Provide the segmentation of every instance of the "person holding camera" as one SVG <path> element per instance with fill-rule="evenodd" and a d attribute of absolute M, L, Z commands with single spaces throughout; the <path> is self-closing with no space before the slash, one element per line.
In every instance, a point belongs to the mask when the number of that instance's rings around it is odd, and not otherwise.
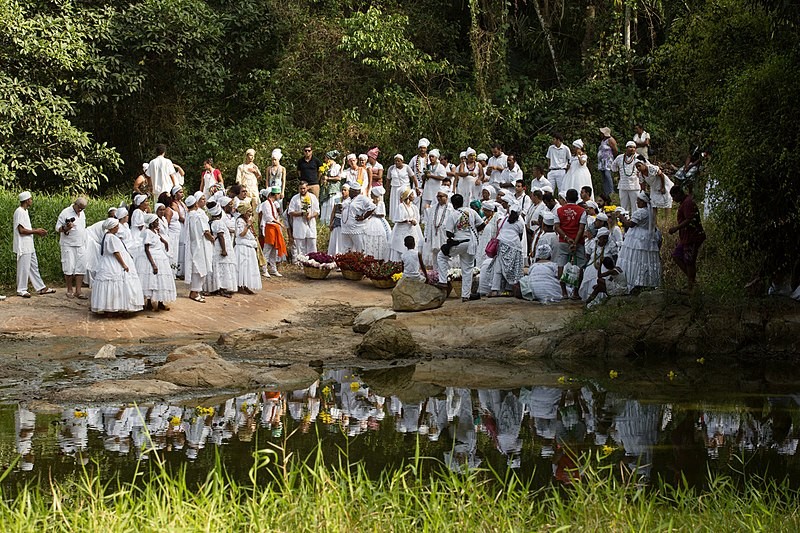
<path fill-rule="evenodd" d="M 86 271 L 86 259 L 85 255 L 86 243 L 86 222 L 84 210 L 88 202 L 84 197 L 78 197 L 73 204 L 62 210 L 58 217 L 55 228 L 60 238 L 61 260 L 63 273 L 65 277 L 67 295 L 68 299 L 73 297 L 84 300 L 89 298 L 81 292 L 83 279 Z"/>

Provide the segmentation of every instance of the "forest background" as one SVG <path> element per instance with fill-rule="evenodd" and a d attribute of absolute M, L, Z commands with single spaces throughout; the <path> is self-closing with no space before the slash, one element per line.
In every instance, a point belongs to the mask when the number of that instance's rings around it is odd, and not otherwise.
<path fill-rule="evenodd" d="M 723 201 L 715 215 L 714 248 L 739 268 L 741 276 L 797 274 L 800 243 L 798 125 L 797 96 L 800 85 L 800 13 L 794 0 L 415 0 L 400 1 L 310 0 L 149 0 L 125 2 L 102 0 L 0 0 L 0 162 L 0 185 L 11 192 L 26 188 L 52 193 L 127 191 L 158 143 L 168 144 L 168 156 L 186 169 L 188 185 L 197 185 L 203 160 L 212 156 L 230 183 L 246 148 L 256 148 L 262 169 L 268 166 L 271 149 L 281 147 L 290 176 L 304 144 L 311 143 L 320 151 L 359 152 L 378 144 L 385 166 L 393 153 L 414 154 L 418 137 L 429 137 L 435 147 L 457 154 L 469 146 L 485 152 L 495 140 L 519 155 L 523 170 L 542 163 L 551 133 L 560 130 L 568 141 L 580 137 L 586 142 L 594 171 L 599 127 L 608 126 L 621 144 L 632 137 L 634 123 L 642 123 L 653 138 L 654 160 L 679 164 L 696 145 L 712 153 L 706 176 L 713 176 Z"/>

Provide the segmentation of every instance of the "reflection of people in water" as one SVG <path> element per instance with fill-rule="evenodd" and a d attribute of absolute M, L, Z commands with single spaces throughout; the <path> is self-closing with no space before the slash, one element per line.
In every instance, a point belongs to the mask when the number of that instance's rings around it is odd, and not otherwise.
<path fill-rule="evenodd" d="M 625 464 L 633 475 L 643 482 L 649 480 L 652 467 L 653 447 L 657 442 L 662 420 L 661 406 L 656 404 L 641 403 L 635 400 L 626 400 L 621 413 L 614 418 L 618 441 L 624 446 L 626 457 Z"/>
<path fill-rule="evenodd" d="M 470 469 L 477 468 L 483 462 L 477 455 L 477 434 L 470 390 L 461 388 L 448 388 L 446 392 L 448 399 L 448 408 L 453 407 L 454 423 L 449 425 L 448 429 L 454 442 L 452 450 L 444 453 L 444 463 L 454 472 L 466 473 Z"/>
<path fill-rule="evenodd" d="M 520 454 L 522 446 L 522 441 L 519 437 L 523 416 L 523 410 L 522 405 L 513 392 L 501 393 L 498 389 L 481 390 L 478 393 L 481 409 L 481 418 L 482 424 L 500 452 L 507 456 L 509 468 L 518 468 L 521 464 Z"/>
<path fill-rule="evenodd" d="M 19 406 L 15 414 L 16 451 L 21 457 L 19 465 L 20 470 L 25 471 L 31 471 L 34 466 L 34 458 L 32 440 L 35 428 L 35 414 L 22 406 Z"/>

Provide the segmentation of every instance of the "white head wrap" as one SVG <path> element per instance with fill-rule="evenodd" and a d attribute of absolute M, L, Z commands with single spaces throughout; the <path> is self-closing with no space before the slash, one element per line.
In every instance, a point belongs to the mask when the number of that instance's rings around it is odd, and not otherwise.
<path fill-rule="evenodd" d="M 149 227 L 150 225 L 158 219 L 157 215 L 156 215 L 152 213 L 146 213 L 144 216 L 144 221 L 145 225 Z"/>
<path fill-rule="evenodd" d="M 592 207 L 595 211 L 599 211 L 599 207 L 596 202 L 589 200 L 591 201 L 586 202 L 586 208 Z"/>
<path fill-rule="evenodd" d="M 185 204 L 187 207 L 191 207 L 195 205 L 197 201 L 197 198 L 193 195 L 189 195 L 185 200 Z"/>
<path fill-rule="evenodd" d="M 467 157 L 467 153 L 468 152 L 464 151 L 459 154 L 459 158 L 465 158 Z"/>
<path fill-rule="evenodd" d="M 134 206 L 138 206 L 140 205 L 147 200 L 147 196 L 142 194 L 137 194 L 133 199 L 133 204 Z"/>
<path fill-rule="evenodd" d="M 149 167 L 149 163 L 146 162 L 142 164 L 143 173 L 147 171 Z"/>
<path fill-rule="evenodd" d="M 394 160 L 401 159 L 399 160 L 404 161 L 404 157 L 403 155 L 398 153 L 398 154 L 395 155 L 393 159 Z"/>
<path fill-rule="evenodd" d="M 383 196 L 386 192 L 384 187 L 382 186 L 376 186 L 371 188 L 371 195 L 378 197 Z"/>
<path fill-rule="evenodd" d="M 412 196 L 414 191 L 410 188 L 406 188 L 401 194 L 401 200 L 405 200 L 410 197 Z"/>
<path fill-rule="evenodd" d="M 444 186 L 441 186 L 437 192 L 437 196 L 439 194 L 443 194 L 449 197 L 450 193 L 450 189 Z"/>
<path fill-rule="evenodd" d="M 281 159 L 283 154 L 280 148 L 275 148 L 271 153 L 271 158 L 273 158 L 280 162 Z"/>
<path fill-rule="evenodd" d="M 537 246 L 535 253 L 535 260 L 544 259 L 550 259 L 552 256 L 552 247 L 546 243 L 542 243 Z"/>
<path fill-rule="evenodd" d="M 115 215 L 118 220 L 125 218 L 129 213 L 126 207 L 119 207 L 121 208 L 118 208 Z"/>
<path fill-rule="evenodd" d="M 237 210 L 241 202 L 238 197 L 235 197 L 231 200 L 232 204 L 232 208 L 234 211 Z M 220 204 L 220 208 L 222 207 Z"/>
<path fill-rule="evenodd" d="M 650 203 L 650 198 L 645 191 L 640 191 L 637 195 L 637 199 L 641 200 L 648 204 Z"/>
<path fill-rule="evenodd" d="M 438 149 L 434 149 L 430 151 L 428 155 L 434 157 L 438 158 L 440 156 L 440 152 Z"/>
<path fill-rule="evenodd" d="M 346 156 L 346 160 L 348 161 L 352 160 L 356 160 L 357 158 L 356 154 L 352 153 L 351 153 Z"/>
<path fill-rule="evenodd" d="M 119 221 L 116 219 L 105 219 L 102 224 L 102 228 L 104 231 L 108 231 L 113 228 L 119 226 Z"/>
<path fill-rule="evenodd" d="M 577 148 L 581 149 L 582 150 L 584 148 L 584 144 L 582 140 L 580 139 L 576 139 L 578 140 L 573 141 L 572 145 Z"/>
<path fill-rule="evenodd" d="M 21 193 L 20 193 L 18 197 L 19 198 L 19 202 L 23 202 L 33 197 L 29 191 L 25 191 Z"/>
<path fill-rule="evenodd" d="M 421 147 L 426 147 L 426 148 L 430 145 L 430 141 L 426 138 L 420 138 L 418 144 L 418 148 Z"/>
<path fill-rule="evenodd" d="M 476 155 L 476 151 L 473 148 L 469 147 L 468 147 L 465 153 L 467 157 L 470 155 Z"/>
<path fill-rule="evenodd" d="M 636 146 L 637 146 L 635 142 L 631 140 L 632 141 L 628 141 L 625 146 L 627 147 L 625 148 L 629 148 L 631 147 L 636 148 Z"/>
<path fill-rule="evenodd" d="M 367 161 L 368 159 L 368 158 L 367 154 L 359 154 L 358 159 L 360 161 Z"/>
<path fill-rule="evenodd" d="M 208 210 L 208 214 L 213 217 L 220 216 L 222 213 L 222 209 L 219 205 L 215 205 L 214 207 Z"/>
<path fill-rule="evenodd" d="M 610 232 L 608 228 L 604 227 L 598 229 L 596 237 L 609 236 Z"/>
<path fill-rule="evenodd" d="M 178 192 L 182 190 L 182 186 L 177 185 L 173 187 L 170 192 L 170 195 L 173 196 Z"/>
<path fill-rule="evenodd" d="M 480 161 L 488 161 L 488 157 L 485 153 L 481 153 L 477 155 L 477 160 Z"/>
<path fill-rule="evenodd" d="M 600 212 L 596 217 L 596 220 L 599 220 L 603 222 L 607 222 L 608 221 L 608 217 L 604 212 Z"/>
<path fill-rule="evenodd" d="M 227 196 L 223 196 L 218 199 L 217 203 L 220 207 L 224 207 L 231 203 L 232 201 L 233 200 L 229 197 Z"/>
<path fill-rule="evenodd" d="M 351 188 L 349 189 L 356 189 L 360 190 L 361 189 L 361 185 L 356 181 L 351 181 L 346 184 Z"/>
<path fill-rule="evenodd" d="M 544 225 L 553 225 L 555 221 L 555 215 L 551 212 L 547 212 L 542 215 Z"/>
<path fill-rule="evenodd" d="M 156 203 L 154 208 L 154 212 L 157 213 L 158 209 L 162 208 L 166 208 L 166 206 L 164 204 L 160 203 Z"/>
<path fill-rule="evenodd" d="M 483 209 L 488 210 L 494 212 L 498 211 L 497 210 L 497 203 L 491 200 L 489 200 L 481 203 L 482 210 Z"/>

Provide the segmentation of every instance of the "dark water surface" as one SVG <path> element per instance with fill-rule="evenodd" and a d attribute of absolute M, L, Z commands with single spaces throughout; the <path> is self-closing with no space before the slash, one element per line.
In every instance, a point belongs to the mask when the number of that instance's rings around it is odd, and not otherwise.
<path fill-rule="evenodd" d="M 79 405 L 70 406 L 59 415 L 34 414 L 22 405 L 0 406 L 0 459 L 11 472 L 1 483 L 7 495 L 25 482 L 46 483 L 47 478 L 61 479 L 87 468 L 105 480 L 117 475 L 130 480 L 138 468 L 146 470 L 157 454 L 169 468 L 186 467 L 188 480 L 202 480 L 218 459 L 232 477 L 246 484 L 254 450 L 279 446 L 301 458 L 320 447 L 326 459 L 336 463 L 341 449 L 346 449 L 350 462 L 361 462 L 372 476 L 403 465 L 414 456 L 418 445 L 427 469 L 446 468 L 463 471 L 475 467 L 491 467 L 502 474 L 509 468 L 538 487 L 556 481 L 569 482 L 574 459 L 597 453 L 644 480 L 660 478 L 671 483 L 685 477 L 690 484 L 703 487 L 709 471 L 742 477 L 754 474 L 800 486 L 800 465 L 796 456 L 800 428 L 800 394 L 787 396 L 732 396 L 724 402 L 663 403 L 649 401 L 640 393 L 635 400 L 587 381 L 558 387 L 538 386 L 511 390 L 443 388 L 434 396 L 414 398 L 406 388 L 397 396 L 384 389 L 380 397 L 354 370 L 326 371 L 322 379 L 306 390 L 252 393 L 228 399 L 172 405 L 166 403 Z"/>

